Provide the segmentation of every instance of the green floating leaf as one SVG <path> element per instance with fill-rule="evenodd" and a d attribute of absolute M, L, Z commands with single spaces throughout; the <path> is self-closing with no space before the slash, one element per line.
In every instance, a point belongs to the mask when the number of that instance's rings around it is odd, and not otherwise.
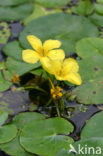
<path fill-rule="evenodd" d="M 84 83 L 89 82 L 87 81 L 91 82 L 97 78 L 102 78 L 103 74 L 103 67 L 102 63 L 103 61 L 103 57 L 99 56 L 93 56 L 95 57 L 90 57 L 80 61 L 78 61 L 80 69 L 79 72 L 81 76 Z"/>
<path fill-rule="evenodd" d="M 22 61 L 22 51 L 23 49 L 20 45 L 18 41 L 14 41 L 10 42 L 4 46 L 3 50 L 4 54 L 13 58 L 17 60 Z"/>
<path fill-rule="evenodd" d="M 62 7 L 68 4 L 69 2 L 70 4 L 70 0 L 36 0 L 37 3 L 45 7 L 50 8 L 55 8 Z"/>
<path fill-rule="evenodd" d="M 45 119 L 45 116 L 41 114 L 34 112 L 24 112 L 26 113 L 21 113 L 15 116 L 17 117 L 13 118 L 12 123 L 16 125 L 19 129 L 22 129 L 26 124 L 31 122 L 35 120 L 36 122 L 36 120 L 40 120 L 43 119 L 41 120 Z"/>
<path fill-rule="evenodd" d="M 12 75 L 18 74 L 20 76 L 36 68 L 40 66 L 40 62 L 38 62 L 34 64 L 29 64 L 24 62 L 20 62 L 11 58 L 8 58 L 6 62 L 6 65 L 10 73 L 14 74 Z"/>
<path fill-rule="evenodd" d="M 94 7 L 93 2 L 92 4 L 90 0 L 85 0 L 87 1 L 80 0 L 79 2 L 78 0 L 77 6 L 74 6 L 71 8 L 72 12 L 73 12 L 80 15 L 87 15 L 92 13 L 94 9 Z"/>
<path fill-rule="evenodd" d="M 0 0 L 0 6 L 12 6 L 19 5 L 25 3 L 26 3 L 31 0 Z"/>
<path fill-rule="evenodd" d="M 97 4 L 97 3 L 93 6 L 95 6 L 95 11 L 99 14 L 103 15 L 103 5 L 101 4 Z"/>
<path fill-rule="evenodd" d="M 9 89 L 9 88 L 12 84 L 12 83 L 4 79 L 4 78 L 2 74 L 2 72 L 0 72 L 0 92 L 2 92 L 8 89 Z"/>
<path fill-rule="evenodd" d="M 17 133 L 17 127 L 14 125 L 5 125 L 7 126 L 0 127 L 0 144 L 5 143 L 10 141 L 14 138 L 16 137 Z"/>
<path fill-rule="evenodd" d="M 32 122 L 26 125 L 22 131 L 20 138 L 20 143 L 25 149 L 26 150 L 32 153 L 33 153 L 44 156 L 46 155 L 50 156 L 54 156 L 57 152 L 63 148 L 68 150 L 69 148 L 69 144 L 71 144 L 73 143 L 73 139 L 64 135 L 67 135 L 74 130 L 72 124 L 65 120 L 65 119 L 57 117 L 57 118 L 48 119 L 39 121 Z"/>
<path fill-rule="evenodd" d="M 103 75 L 102 77 L 92 80 L 92 81 L 82 85 L 73 90 L 72 93 L 73 97 L 75 95 L 77 100 L 79 103 L 88 104 L 102 104 L 103 102 L 103 98 L 102 94 L 103 90 Z"/>
<path fill-rule="evenodd" d="M 103 112 L 101 112 L 96 114 L 86 123 L 86 124 L 82 131 L 81 136 L 81 140 L 77 142 L 73 145 L 76 150 L 78 154 L 75 154 L 79 156 L 81 154 L 81 155 L 82 156 L 84 152 L 85 155 L 97 156 L 95 155 L 102 155 L 103 151 L 103 125 L 101 124 L 103 119 Z M 78 147 L 80 146 L 79 150 L 81 148 L 82 148 L 82 152 L 80 153 L 80 151 L 78 151 Z M 91 150 L 88 148 L 92 147 L 92 149 Z"/>
<path fill-rule="evenodd" d="M 92 23 L 98 26 L 99 26 L 103 27 L 103 16 L 96 13 L 93 13 L 92 15 L 88 17 Z"/>
<path fill-rule="evenodd" d="M 19 132 L 18 135 L 11 141 L 5 144 L 1 144 L 0 146 L 0 150 L 1 148 L 3 152 L 4 151 L 12 156 L 33 156 L 33 154 L 31 154 L 25 151 L 20 144 L 19 137 L 20 139 L 20 134 Z M 16 125 L 18 127 L 19 131 L 20 132 L 25 125 L 32 122 L 32 121 L 36 122 L 35 121 L 44 119 L 45 117 L 41 114 L 34 112 L 24 112 L 26 113 L 21 113 L 15 116 L 15 117 L 12 121 L 11 123 Z"/>
<path fill-rule="evenodd" d="M 102 94 L 103 90 L 103 68 L 102 64 L 103 60 L 103 57 L 99 56 L 93 56 L 95 57 L 90 57 L 80 61 L 78 61 L 80 69 L 79 74 L 80 72 L 81 78 L 82 76 L 83 83 L 82 85 L 77 87 L 78 88 L 73 89 L 72 93 L 71 91 L 73 97 L 77 97 L 76 98 L 79 103 L 88 104 L 102 104 L 103 102 L 103 98 Z"/>
<path fill-rule="evenodd" d="M 8 21 L 12 20 L 15 21 L 23 19 L 26 17 L 32 12 L 33 8 L 32 4 L 30 3 L 25 3 L 27 4 L 23 4 L 19 6 L 11 7 L 0 7 L 0 20 Z"/>
<path fill-rule="evenodd" d="M 0 44 L 4 44 L 8 41 L 8 37 L 9 39 L 11 32 L 10 34 L 10 30 L 7 23 L 3 22 L 0 22 Z"/>
<path fill-rule="evenodd" d="M 21 34 L 19 39 L 21 44 L 24 49 L 31 48 L 31 47 L 27 41 L 26 37 L 31 34 L 36 36 L 40 38 L 43 41 L 50 39 L 57 39 L 61 41 L 63 46 L 62 47 L 65 51 L 68 56 L 69 51 L 75 51 L 74 47 L 76 42 L 82 38 L 85 37 L 90 37 L 98 36 L 98 32 L 97 28 L 86 19 L 87 18 L 72 15 L 61 13 L 56 13 L 58 14 L 54 14 L 42 17 L 31 22 L 26 26 Z"/>
<path fill-rule="evenodd" d="M 23 149 L 20 145 L 19 140 L 19 135 L 17 135 L 17 137 L 13 139 L 13 140 L 9 142 L 4 144 L 0 144 L 0 149 L 11 156 L 33 156 L 33 154 L 30 154 Z"/>
<path fill-rule="evenodd" d="M 102 136 L 103 138 L 103 124 L 101 124 L 103 119 L 103 112 L 98 112 L 100 113 L 96 113 L 90 120 L 88 120 L 85 126 L 82 131 L 81 136 L 82 139 L 85 139 L 93 137 L 98 137 L 98 140 L 100 138 L 101 139 L 102 138 L 103 140 Z"/>
<path fill-rule="evenodd" d="M 0 111 L 0 126 L 2 126 L 8 118 L 8 113 L 6 112 Z"/>
<path fill-rule="evenodd" d="M 85 38 L 77 42 L 76 47 L 76 52 L 80 57 L 84 59 L 85 58 L 87 58 L 95 56 L 102 56 L 103 58 L 103 39 L 101 38 Z"/>

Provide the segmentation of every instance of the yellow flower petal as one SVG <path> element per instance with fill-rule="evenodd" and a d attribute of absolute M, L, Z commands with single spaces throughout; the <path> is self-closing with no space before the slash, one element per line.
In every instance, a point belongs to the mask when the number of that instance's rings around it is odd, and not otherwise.
<path fill-rule="evenodd" d="M 32 35 L 28 35 L 30 36 L 27 36 L 27 39 L 30 44 L 34 50 L 35 49 L 38 53 L 41 53 L 42 49 L 43 49 L 41 40 L 38 38 Z"/>
<path fill-rule="evenodd" d="M 61 42 L 57 40 L 48 40 L 44 42 L 43 47 L 45 52 L 48 53 L 48 51 L 53 50 L 51 49 L 59 48 L 61 46 Z"/>
<path fill-rule="evenodd" d="M 53 50 L 49 51 L 48 56 L 50 59 L 55 61 L 58 60 L 64 60 L 65 56 L 65 54 L 63 50 L 61 49 L 56 49 L 58 50 Z"/>
<path fill-rule="evenodd" d="M 54 74 L 54 75 L 59 73 L 61 69 L 61 65 L 60 61 L 53 61 L 51 60 L 47 57 L 41 57 L 40 60 L 43 67 L 48 73 L 53 74 Z"/>
<path fill-rule="evenodd" d="M 32 50 L 26 49 L 28 50 L 23 50 L 22 55 L 23 60 L 28 63 L 34 64 L 35 63 L 39 60 L 39 56 L 38 53 Z"/>
<path fill-rule="evenodd" d="M 82 83 L 82 81 L 80 75 L 78 73 L 74 73 L 72 72 L 68 74 L 65 78 L 65 80 L 66 80 L 72 83 L 77 85 L 81 85 Z"/>
<path fill-rule="evenodd" d="M 68 73 L 69 75 L 69 72 L 78 72 L 79 68 L 78 64 L 75 59 L 69 58 L 70 59 L 65 59 L 63 63 L 62 73 L 64 76 Z"/>

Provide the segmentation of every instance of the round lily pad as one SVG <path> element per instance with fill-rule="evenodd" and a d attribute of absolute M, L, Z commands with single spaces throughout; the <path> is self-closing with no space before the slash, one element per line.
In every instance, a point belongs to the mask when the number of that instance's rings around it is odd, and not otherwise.
<path fill-rule="evenodd" d="M 3 125 L 8 118 L 8 113 L 6 112 L 0 111 L 0 126 Z"/>
<path fill-rule="evenodd" d="M 46 15 L 48 16 L 41 17 L 38 19 L 34 20 L 27 25 L 21 33 L 19 39 L 22 46 L 25 49 L 31 48 L 31 47 L 27 41 L 27 35 L 31 35 L 31 34 L 36 36 L 42 40 L 43 41 L 50 39 L 56 39 L 61 41 L 62 43 L 62 47 L 65 51 L 67 55 L 68 55 L 70 51 L 75 51 L 75 43 L 79 40 L 84 37 L 93 37 L 98 36 L 98 31 L 96 27 L 92 24 L 91 24 L 89 20 L 84 17 L 83 17 L 72 15 L 61 13 L 55 13 L 57 14 Z"/>
<path fill-rule="evenodd" d="M 98 38 L 94 37 L 95 38 L 85 38 L 77 42 L 76 47 L 76 52 L 80 57 L 84 59 L 85 58 L 91 57 L 94 56 L 98 56 L 98 55 L 103 57 L 103 39 L 102 38 Z"/>
<path fill-rule="evenodd" d="M 56 152 L 57 153 L 63 148 L 68 150 L 70 148 L 69 145 L 73 143 L 73 139 L 68 136 L 65 135 L 67 135 L 71 132 L 73 131 L 73 125 L 69 122 L 66 120 L 62 118 L 56 117 L 57 118 L 52 118 L 44 120 L 38 121 L 33 121 L 25 126 L 22 131 L 20 137 L 20 143 L 24 148 L 26 150 L 29 152 L 40 155 L 44 156 L 46 155 L 51 156 L 55 156 Z"/>
<path fill-rule="evenodd" d="M 35 121 L 38 120 L 45 119 L 45 116 L 39 113 L 33 112 L 25 112 L 23 113 L 19 113 L 19 114 L 14 117 L 16 118 L 13 118 L 12 123 L 16 125 L 19 129 L 22 129 L 26 124 L 31 122 L 35 120 Z"/>
<path fill-rule="evenodd" d="M 20 45 L 18 41 L 13 41 L 8 43 L 4 46 L 3 50 L 4 54 L 13 58 L 17 60 L 22 61 L 22 51 L 23 49 Z"/>
<path fill-rule="evenodd" d="M 9 142 L 10 141 L 14 138 L 16 137 L 17 133 L 17 127 L 14 125 L 6 125 L 2 127 L 0 127 L 0 144 L 3 143 Z"/>
<path fill-rule="evenodd" d="M 27 152 L 20 146 L 19 139 L 19 135 L 17 135 L 16 138 L 15 138 L 9 142 L 4 144 L 0 144 L 0 149 L 11 156 L 33 156 L 33 155 Z"/>
<path fill-rule="evenodd" d="M 44 119 L 45 118 L 44 115 L 34 112 L 22 112 L 24 113 L 20 113 L 14 117 L 11 123 L 12 124 L 16 125 L 19 130 L 18 135 L 15 137 L 17 138 L 15 138 L 9 142 L 4 144 L 0 144 L 0 149 L 3 149 L 1 150 L 6 152 L 6 153 L 11 155 L 12 156 L 33 156 L 33 154 L 29 153 L 28 152 L 24 150 L 20 144 L 19 137 L 20 139 L 20 130 L 27 124 L 32 122 L 32 121 L 36 122 L 35 121 Z"/>

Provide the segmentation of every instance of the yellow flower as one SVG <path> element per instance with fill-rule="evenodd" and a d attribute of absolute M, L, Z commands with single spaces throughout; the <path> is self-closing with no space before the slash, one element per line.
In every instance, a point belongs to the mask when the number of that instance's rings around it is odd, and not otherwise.
<path fill-rule="evenodd" d="M 32 63 L 33 64 L 40 60 L 42 63 L 42 61 L 44 58 L 48 58 L 52 60 L 61 60 L 65 58 L 65 54 L 63 50 L 61 49 L 56 49 L 59 48 L 61 46 L 61 42 L 57 40 L 47 40 L 43 43 L 45 44 L 42 44 L 41 40 L 38 38 L 32 35 L 28 35 L 30 36 L 27 36 L 27 39 L 30 44 L 34 50 L 31 49 L 23 50 L 22 55 L 23 60 L 28 63 Z"/>
<path fill-rule="evenodd" d="M 52 88 L 51 90 L 51 94 L 53 98 L 54 99 L 62 97 L 63 94 L 61 93 L 62 89 L 58 86 L 56 88 Z"/>
<path fill-rule="evenodd" d="M 53 83 L 49 77 L 48 78 L 52 88 L 51 89 L 51 94 L 53 98 L 54 99 L 62 97 L 63 95 L 61 92 L 62 90 L 63 89 L 58 86 L 56 88 Z"/>
<path fill-rule="evenodd" d="M 79 67 L 76 61 L 77 60 L 75 60 L 71 58 L 66 59 L 61 61 L 52 61 L 46 58 L 43 60 L 42 59 L 43 66 L 46 71 L 51 74 L 54 74 L 57 80 L 64 81 L 65 81 L 65 80 L 77 85 L 81 85 L 82 81 L 80 76 L 78 72 L 79 71 Z"/>

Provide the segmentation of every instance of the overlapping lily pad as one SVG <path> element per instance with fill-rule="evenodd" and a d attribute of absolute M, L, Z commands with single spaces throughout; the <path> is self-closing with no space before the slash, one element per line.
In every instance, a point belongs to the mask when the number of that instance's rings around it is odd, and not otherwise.
<path fill-rule="evenodd" d="M 33 153 L 44 156 L 46 155 L 51 156 L 55 156 L 56 153 L 63 148 L 68 150 L 70 148 L 69 145 L 73 143 L 73 139 L 67 136 L 65 136 L 69 134 L 69 133 L 73 131 L 73 127 L 72 124 L 65 120 L 65 119 L 57 117 L 58 118 L 54 118 L 38 121 L 32 122 L 28 124 L 23 129 L 20 138 L 20 143 L 25 149 L 26 150 L 32 153 Z M 32 143 L 32 147 L 31 145 Z"/>
<path fill-rule="evenodd" d="M 87 82 L 87 83 L 82 85 L 78 87 L 72 91 L 72 95 L 75 95 L 76 96 L 76 100 L 80 103 L 87 104 L 103 104 L 103 98 L 102 94 L 103 90 L 103 77 L 99 77 L 101 78 L 97 78 L 91 81 L 92 82 Z"/>
<path fill-rule="evenodd" d="M 41 120 L 45 119 L 45 116 L 41 114 L 34 112 L 25 112 L 27 113 L 23 112 L 25 113 L 21 113 L 16 116 L 12 121 L 12 123 L 16 125 L 19 129 L 21 129 L 28 123 L 33 122 L 31 121 Z"/>
<path fill-rule="evenodd" d="M 18 135 L 15 137 L 17 138 L 15 138 L 9 142 L 4 144 L 0 144 L 0 149 L 1 149 L 12 156 L 33 156 L 33 154 L 29 153 L 24 150 L 20 144 L 19 137 L 20 139 L 20 132 L 23 127 L 27 124 L 33 121 L 35 122 L 35 121 L 44 119 L 45 117 L 41 114 L 33 112 L 24 112 L 26 113 L 21 113 L 19 114 L 13 119 L 12 124 L 16 125 L 19 130 Z"/>
<path fill-rule="evenodd" d="M 3 143 L 9 142 L 10 141 L 14 138 L 16 137 L 17 133 L 17 127 L 14 125 L 6 125 L 1 127 L 0 128 L 0 144 Z"/>
<path fill-rule="evenodd" d="M 23 4 L 19 6 L 11 7 L 0 7 L 0 20 L 7 21 L 13 20 L 14 21 L 21 20 L 28 16 L 32 11 L 33 9 L 33 7 L 31 3 L 25 3 L 27 4 Z"/>
<path fill-rule="evenodd" d="M 84 83 L 80 86 L 76 88 L 72 91 L 72 95 L 75 95 L 77 100 L 79 103 L 88 104 L 101 104 L 103 103 L 103 99 L 101 94 L 103 90 L 103 68 L 102 64 L 103 60 L 103 57 L 99 56 L 95 56 L 93 57 L 87 58 L 83 60 L 79 61 L 80 70 L 80 74 L 82 78 L 83 82 Z"/>
<path fill-rule="evenodd" d="M 27 35 L 31 35 L 30 34 L 34 35 L 38 37 L 43 41 L 47 40 L 48 39 L 57 39 L 61 41 L 62 43 L 62 47 L 65 51 L 68 56 L 69 51 L 74 51 L 75 49 L 74 50 L 75 43 L 79 40 L 84 37 L 89 37 L 98 36 L 98 32 L 97 28 L 86 19 L 87 18 L 71 15 L 62 13 L 58 13 L 56 14 L 49 15 L 47 16 L 41 17 L 38 19 L 34 20 L 27 25 L 24 29 L 22 33 L 20 35 L 20 42 L 22 46 L 24 49 L 31 48 L 29 44 L 26 39 Z"/>

